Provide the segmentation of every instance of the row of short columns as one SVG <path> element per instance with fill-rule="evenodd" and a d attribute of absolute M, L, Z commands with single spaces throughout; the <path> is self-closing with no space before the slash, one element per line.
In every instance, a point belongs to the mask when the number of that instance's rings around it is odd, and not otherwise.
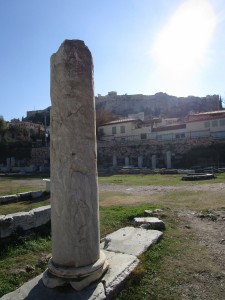
<path fill-rule="evenodd" d="M 171 158 L 171 151 L 167 151 L 166 154 L 165 160 L 166 166 L 168 169 L 172 167 Z M 151 156 L 151 163 L 152 169 L 155 169 L 157 166 L 157 154 L 156 156 L 155 154 Z M 139 155 L 141 156 L 138 156 L 138 167 L 141 168 L 143 167 L 143 155 Z M 124 161 L 126 167 L 128 167 L 130 165 L 130 161 L 129 156 L 125 156 Z M 113 167 L 117 167 L 117 157 L 114 153 L 113 158 Z"/>

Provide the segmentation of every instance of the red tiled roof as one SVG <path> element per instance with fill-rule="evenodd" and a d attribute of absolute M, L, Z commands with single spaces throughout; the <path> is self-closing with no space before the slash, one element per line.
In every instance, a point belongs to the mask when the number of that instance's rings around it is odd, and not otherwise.
<path fill-rule="evenodd" d="M 170 130 L 181 129 L 186 128 L 186 124 L 172 124 L 174 125 L 161 126 L 161 127 L 154 128 L 153 127 L 152 132 L 157 132 Z"/>
<path fill-rule="evenodd" d="M 219 111 L 215 111 L 207 112 L 196 114 L 188 115 L 187 118 L 187 122 L 193 122 L 197 121 L 210 120 L 214 119 L 223 118 L 225 117 L 225 110 L 221 110 Z"/>
<path fill-rule="evenodd" d="M 117 124 L 129 122 L 143 122 L 137 119 L 133 119 L 129 118 L 131 119 L 124 119 L 116 120 L 106 123 L 100 126 L 112 125 L 110 124 L 114 125 L 112 124 Z"/>

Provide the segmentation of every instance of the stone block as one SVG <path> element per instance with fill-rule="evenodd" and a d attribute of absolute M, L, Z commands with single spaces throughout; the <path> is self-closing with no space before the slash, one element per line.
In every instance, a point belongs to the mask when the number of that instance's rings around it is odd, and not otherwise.
<path fill-rule="evenodd" d="M 143 253 L 153 244 L 159 241 L 163 234 L 162 232 L 155 230 L 148 230 L 140 228 L 128 227 L 119 229 L 111 234 L 107 235 L 104 241 L 101 245 L 102 248 L 109 251 L 124 253 L 137 256 Z"/>
<path fill-rule="evenodd" d="M 19 193 L 17 194 L 18 196 L 21 200 L 28 199 L 31 197 L 31 192 L 22 192 L 24 193 Z"/>
<path fill-rule="evenodd" d="M 14 229 L 13 217 L 10 215 L 1 215 L 0 218 L 0 238 L 2 238 L 9 237 L 12 233 Z"/>
<path fill-rule="evenodd" d="M 14 194 L 10 195 L 8 195 L 2 196 L 0 198 L 0 204 L 3 203 L 11 202 L 13 201 L 17 201 L 18 199 L 18 195 Z"/>
<path fill-rule="evenodd" d="M 134 226 L 141 226 L 142 228 L 149 229 L 164 230 L 165 228 L 165 223 L 159 219 L 155 217 L 135 217 L 133 221 Z"/>
<path fill-rule="evenodd" d="M 43 193 L 42 191 L 32 191 L 31 194 L 32 198 L 35 199 L 41 197 Z"/>
<path fill-rule="evenodd" d="M 28 212 L 23 212 L 6 215 L 1 215 L 0 218 L 0 238 L 4 238 L 9 237 L 19 228 L 20 228 L 25 231 L 34 228 L 36 228 L 45 224 L 49 222 L 51 218 L 51 216 L 50 209 L 51 211 L 50 204 L 49 206 L 45 206 L 34 209 Z"/>
<path fill-rule="evenodd" d="M 47 223 L 51 220 L 51 207 L 49 204 L 48 206 L 44 206 L 34 209 L 31 211 L 33 215 L 34 219 L 34 226 L 35 228 L 43 225 Z"/>

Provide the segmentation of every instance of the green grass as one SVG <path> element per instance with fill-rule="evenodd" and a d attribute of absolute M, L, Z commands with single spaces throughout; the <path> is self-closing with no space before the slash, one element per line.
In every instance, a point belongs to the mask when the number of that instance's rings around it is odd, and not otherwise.
<path fill-rule="evenodd" d="M 38 236 L 34 239 L 21 241 L 16 244 L 7 247 L 1 251 L 0 258 L 0 297 L 9 292 L 14 290 L 30 279 L 40 274 L 47 266 L 47 261 L 43 258 L 50 252 L 51 246 L 51 242 L 49 237 L 44 237 Z"/>
<path fill-rule="evenodd" d="M 51 251 L 51 244 L 49 236 L 45 237 L 36 236 L 30 240 L 22 239 L 15 245 L 7 247 L 4 251 L 1 251 L 0 258 L 0 297 L 5 294 L 16 289 L 25 282 L 39 274 L 46 269 L 47 265 L 46 261 L 43 262 L 43 258 Z M 148 205 L 144 205 L 127 207 L 127 206 L 104 208 L 100 208 L 100 225 L 101 237 L 103 237 L 107 234 L 112 232 L 121 227 L 131 225 L 130 221 L 134 216 L 142 214 L 145 209 L 155 208 L 155 206 Z M 31 267 L 32 271 L 26 272 L 26 268 L 27 266 Z"/>
<path fill-rule="evenodd" d="M 99 177 L 99 183 L 102 184 L 109 184 L 130 185 L 143 185 L 141 186 L 147 185 L 166 186 L 173 185 L 177 186 L 188 185 L 197 184 L 202 183 L 200 184 L 213 183 L 220 183 L 225 181 L 225 173 L 218 173 L 220 174 L 216 174 L 216 178 L 211 180 L 191 181 L 182 181 L 181 179 L 183 175 L 178 174 L 168 175 L 154 174 L 144 175 L 140 174 L 134 175 L 115 175 L 103 177 Z"/>
<path fill-rule="evenodd" d="M 50 199 L 49 195 L 48 195 L 35 199 L 30 199 L 30 200 L 14 202 L 10 203 L 6 203 L 0 204 L 0 215 L 13 214 L 11 213 L 22 212 L 26 212 L 36 208 L 50 204 Z"/>
<path fill-rule="evenodd" d="M 38 190 L 44 190 L 45 188 L 45 184 L 42 179 L 43 178 L 21 177 L 17 178 L 13 177 L 0 177 L 0 196 L 15 194 L 23 192 Z"/>

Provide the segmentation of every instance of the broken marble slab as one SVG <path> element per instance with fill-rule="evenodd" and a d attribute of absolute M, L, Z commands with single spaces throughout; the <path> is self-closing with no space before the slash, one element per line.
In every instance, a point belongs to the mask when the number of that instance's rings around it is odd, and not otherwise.
<path fill-rule="evenodd" d="M 147 229 L 164 230 L 165 228 L 165 223 L 163 221 L 156 217 L 137 217 L 133 219 L 133 222 L 134 226 L 139 227 L 143 227 L 141 228 Z"/>
<path fill-rule="evenodd" d="M 101 246 L 104 250 L 123 253 L 134 255 L 137 256 L 147 251 L 149 247 L 160 240 L 163 235 L 163 233 L 159 231 L 155 230 L 149 230 L 141 228 L 127 227 L 118 230 L 106 236 Z"/>

